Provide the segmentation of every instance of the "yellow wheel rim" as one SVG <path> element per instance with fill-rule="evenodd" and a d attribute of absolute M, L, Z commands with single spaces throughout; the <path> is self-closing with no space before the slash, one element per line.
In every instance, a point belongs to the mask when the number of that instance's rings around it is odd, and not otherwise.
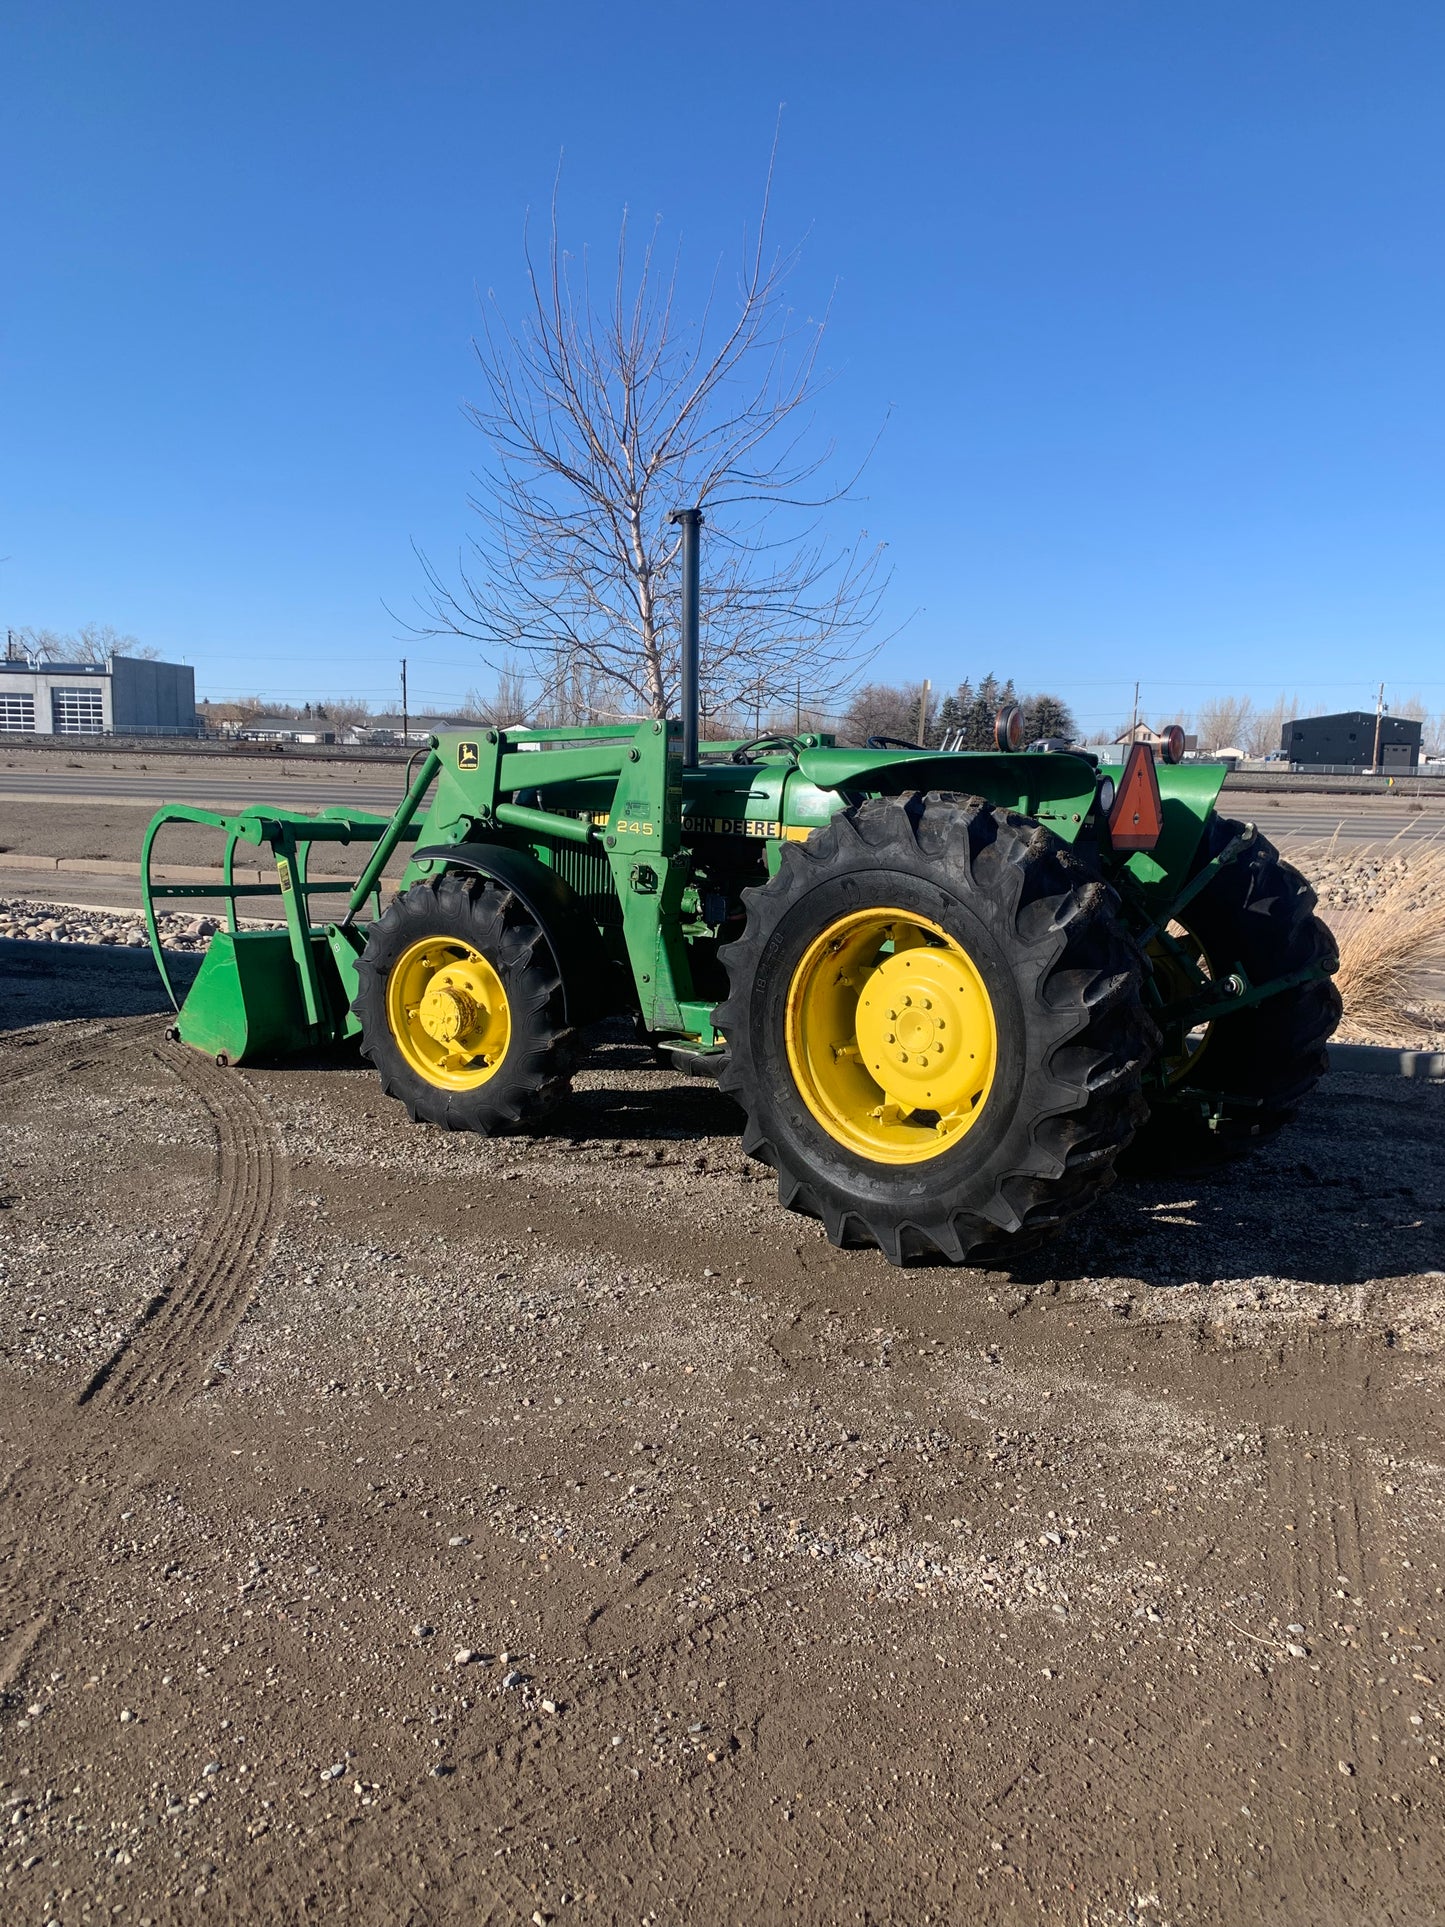
<path fill-rule="evenodd" d="M 1192 998 L 1198 992 L 1198 985 L 1179 955 L 1156 936 L 1147 947 L 1147 953 L 1153 965 L 1155 982 L 1165 1006 Z M 1167 1086 L 1177 1085 L 1195 1071 L 1211 1037 L 1212 1024 L 1204 1021 L 1168 1040 L 1160 1061 Z M 1209 982 L 1215 974 L 1212 964 L 1199 939 L 1182 924 L 1174 920 L 1168 926 L 1168 934 Z"/>
<path fill-rule="evenodd" d="M 839 918 L 811 944 L 789 983 L 785 1018 L 787 1058 L 797 1087 L 812 1116 L 836 1142 L 870 1160 L 890 1164 L 921 1163 L 942 1154 L 972 1129 L 982 1115 L 997 1067 L 997 1034 L 991 998 L 972 958 L 940 925 L 909 912 L 878 907 Z"/>
<path fill-rule="evenodd" d="M 510 1010 L 505 989 L 493 965 L 470 944 L 448 937 L 430 937 L 410 945 L 393 967 L 387 985 L 386 1001 L 388 1026 L 407 1065 L 428 1083 L 452 1090 L 474 1089 L 492 1078 L 505 1056 L 511 1036 Z"/>

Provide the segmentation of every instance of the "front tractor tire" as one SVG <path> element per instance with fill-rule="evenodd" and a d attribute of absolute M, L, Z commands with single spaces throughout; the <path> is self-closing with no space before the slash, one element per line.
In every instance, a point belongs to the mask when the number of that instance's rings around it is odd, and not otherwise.
<path fill-rule="evenodd" d="M 781 1202 L 820 1219 L 834 1244 L 875 1243 L 890 1261 L 1004 1262 L 1030 1248 L 1096 1199 L 1112 1183 L 1114 1162 L 1144 1112 L 1139 1085 L 1158 1038 L 1140 1003 L 1142 965 L 1108 886 L 1087 874 L 1047 829 L 984 804 L 917 795 L 856 805 L 784 852 L 777 875 L 747 895 L 744 934 L 722 952 L 730 993 L 714 1015 L 731 1053 L 722 1081 L 747 1114 L 744 1149 L 777 1169 Z"/>
<path fill-rule="evenodd" d="M 568 1090 L 574 1055 L 574 1033 L 566 1024 L 562 980 L 544 932 L 513 893 L 482 877 L 448 874 L 418 883 L 393 901 L 372 929 L 357 963 L 358 993 L 352 1007 L 361 1024 L 361 1052 L 373 1062 L 386 1094 L 401 1102 L 416 1121 L 490 1136 L 519 1129 L 544 1117 Z"/>

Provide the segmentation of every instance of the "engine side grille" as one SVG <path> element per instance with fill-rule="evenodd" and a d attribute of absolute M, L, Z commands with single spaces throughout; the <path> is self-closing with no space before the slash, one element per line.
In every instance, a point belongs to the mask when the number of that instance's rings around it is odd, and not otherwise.
<path fill-rule="evenodd" d="M 599 850 L 570 843 L 557 843 L 552 846 L 551 865 L 557 876 L 575 891 L 600 925 L 621 927 L 622 911 L 613 882 L 611 869 L 606 857 Z"/>

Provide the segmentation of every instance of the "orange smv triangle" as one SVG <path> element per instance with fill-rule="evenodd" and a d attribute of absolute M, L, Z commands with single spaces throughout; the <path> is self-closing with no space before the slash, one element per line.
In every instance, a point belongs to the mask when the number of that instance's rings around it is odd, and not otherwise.
<path fill-rule="evenodd" d="M 1162 832 L 1162 804 L 1152 749 L 1143 743 L 1136 743 L 1130 748 L 1118 785 L 1114 802 L 1108 817 L 1110 840 L 1115 851 L 1126 853 L 1153 850 Z"/>

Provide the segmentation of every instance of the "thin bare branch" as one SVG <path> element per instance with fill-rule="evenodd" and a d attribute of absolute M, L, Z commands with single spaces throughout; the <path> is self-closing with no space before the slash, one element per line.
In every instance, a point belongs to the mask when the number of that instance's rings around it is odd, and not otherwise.
<path fill-rule="evenodd" d="M 870 639 L 888 579 L 883 546 L 845 518 L 868 457 L 839 475 L 832 442 L 817 435 L 817 402 L 832 380 L 821 359 L 832 307 L 805 321 L 790 307 L 786 289 L 800 251 L 772 248 L 768 233 L 779 146 L 775 130 L 755 226 L 746 231 L 735 295 L 724 305 L 720 260 L 701 289 L 696 321 L 685 322 L 681 242 L 664 261 L 660 218 L 632 252 L 625 209 L 607 275 L 594 282 L 587 253 L 569 256 L 560 230 L 560 166 L 552 187 L 545 255 L 523 234 L 525 312 L 514 326 L 489 294 L 475 345 L 482 395 L 465 410 L 488 450 L 471 496 L 473 532 L 450 580 L 424 557 L 423 632 L 468 638 L 498 676 L 503 709 L 515 703 L 516 677 L 528 678 L 539 712 L 669 712 L 678 686 L 679 547 L 667 512 L 685 502 L 708 511 L 701 647 L 707 709 L 745 714 L 796 702 L 803 677 L 815 707 L 849 688 L 879 643 Z"/>

